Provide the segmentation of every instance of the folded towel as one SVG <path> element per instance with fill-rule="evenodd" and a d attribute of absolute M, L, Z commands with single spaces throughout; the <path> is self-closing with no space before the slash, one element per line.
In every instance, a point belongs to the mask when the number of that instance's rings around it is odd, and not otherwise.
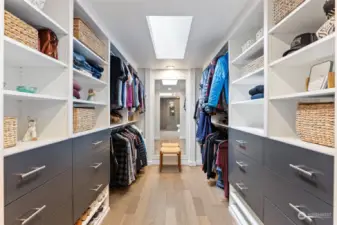
<path fill-rule="evenodd" d="M 79 91 L 81 91 L 81 87 L 79 83 L 75 80 L 73 80 L 73 89 Z"/>
<path fill-rule="evenodd" d="M 252 100 L 259 99 L 260 99 L 264 98 L 264 94 L 263 93 L 260 93 L 256 94 L 252 96 L 251 97 Z"/>
<path fill-rule="evenodd" d="M 79 91 L 78 91 L 75 89 L 73 89 L 73 97 L 78 98 L 76 99 L 80 99 L 80 95 Z"/>
<path fill-rule="evenodd" d="M 263 93 L 264 93 L 264 85 L 257 85 L 257 86 L 249 90 L 249 94 L 252 96 L 256 94 Z"/>

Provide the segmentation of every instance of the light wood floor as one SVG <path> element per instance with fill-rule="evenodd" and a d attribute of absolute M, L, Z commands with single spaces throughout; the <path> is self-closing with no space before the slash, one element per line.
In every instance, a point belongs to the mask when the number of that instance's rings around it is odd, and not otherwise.
<path fill-rule="evenodd" d="M 228 202 L 224 200 L 223 191 L 215 187 L 211 187 L 207 184 L 205 174 L 202 172 L 200 167 L 183 167 L 183 173 L 178 173 L 176 167 L 164 167 L 163 172 L 159 174 L 157 166 L 151 166 L 146 168 L 145 172 L 138 178 L 137 182 L 127 189 L 115 191 L 112 192 L 110 199 L 111 209 L 103 224 L 104 225 L 230 225 L 232 224 L 228 210 Z"/>

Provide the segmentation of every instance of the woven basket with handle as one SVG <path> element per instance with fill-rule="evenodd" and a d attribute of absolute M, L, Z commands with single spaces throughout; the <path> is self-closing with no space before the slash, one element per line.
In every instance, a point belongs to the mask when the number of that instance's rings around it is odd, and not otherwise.
<path fill-rule="evenodd" d="M 5 10 L 5 35 L 17 41 L 30 47 L 38 50 L 38 31 L 33 27 L 23 21 L 9 12 Z"/>
<path fill-rule="evenodd" d="M 93 129 L 95 127 L 96 121 L 95 109 L 89 108 L 73 108 L 73 132 L 76 133 L 85 131 Z"/>
<path fill-rule="evenodd" d="M 298 106 L 296 116 L 296 130 L 297 134 L 301 140 L 312 143 L 332 147 L 334 147 L 335 138 L 334 131 L 334 103 L 299 103 Z"/>
<path fill-rule="evenodd" d="M 274 24 L 276 24 L 280 22 L 282 20 L 288 15 L 301 4 L 306 0 L 274 0 L 273 3 L 274 8 L 273 9 L 273 16 Z"/>
<path fill-rule="evenodd" d="M 17 118 L 11 117 L 4 117 L 4 148 L 9 148 L 17 145 Z"/>
<path fill-rule="evenodd" d="M 86 24 L 79 18 L 74 18 L 74 30 L 73 28 L 74 33 L 74 37 L 75 37 L 85 45 L 93 51 L 102 58 L 106 60 L 106 47 L 105 45 Z"/>

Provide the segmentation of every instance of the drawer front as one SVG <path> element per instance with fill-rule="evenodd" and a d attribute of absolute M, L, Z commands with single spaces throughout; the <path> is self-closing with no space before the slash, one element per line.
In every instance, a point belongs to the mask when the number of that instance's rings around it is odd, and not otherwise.
<path fill-rule="evenodd" d="M 75 162 L 74 165 L 74 175 L 73 173 L 74 181 L 74 188 L 75 190 L 79 189 L 84 185 L 90 182 L 90 181 L 94 181 L 98 177 L 105 176 L 109 177 L 110 169 L 110 153 L 109 149 L 107 149 L 99 152 L 97 152 L 90 157 L 88 157 L 79 162 Z"/>
<path fill-rule="evenodd" d="M 74 162 L 81 161 L 84 159 L 82 158 L 90 157 L 97 152 L 99 152 L 103 150 L 104 149 L 110 148 L 110 137 L 111 131 L 112 130 L 108 129 L 103 131 L 92 134 L 91 134 L 76 138 L 73 140 L 74 160 Z"/>
<path fill-rule="evenodd" d="M 332 156 L 322 154 L 305 149 L 271 140 L 267 140 L 265 143 L 265 148 L 266 150 L 264 155 L 265 159 L 265 166 L 274 171 L 278 174 L 296 185 L 300 188 L 304 189 L 321 199 L 332 205 L 333 203 L 334 160 Z"/>
<path fill-rule="evenodd" d="M 72 142 L 70 141 L 61 142 L 29 151 L 6 157 L 4 162 L 5 186 L 5 201 L 6 205 L 10 203 L 38 187 L 71 167 L 72 163 Z"/>
<path fill-rule="evenodd" d="M 73 225 L 72 210 L 72 203 L 71 198 L 67 203 L 57 209 L 50 217 L 51 219 L 44 224 L 51 225 Z"/>
<path fill-rule="evenodd" d="M 51 220 L 53 214 L 62 206 L 67 203 L 72 196 L 72 187 L 71 183 L 72 179 L 72 171 L 68 170 L 47 183 L 8 205 L 5 208 L 5 225 L 21 225 L 25 220 L 27 225 L 42 225 L 49 224 L 49 220 Z M 71 214 L 71 207 L 70 212 Z"/>
<path fill-rule="evenodd" d="M 229 180 L 232 185 L 251 208 L 262 221 L 262 195 L 261 188 L 262 182 L 259 181 L 262 177 L 261 172 L 262 168 L 252 160 L 246 156 L 237 151 L 230 149 L 229 154 Z M 240 165 L 244 164 L 248 166 L 240 168 L 236 161 L 238 161 Z"/>
<path fill-rule="evenodd" d="M 274 205 L 267 199 L 265 197 L 264 202 L 264 221 L 263 219 L 264 225 L 296 225 L 288 218 Z"/>
<path fill-rule="evenodd" d="M 290 183 L 283 178 L 266 169 L 264 177 L 266 183 L 263 185 L 265 197 L 266 197 L 275 205 L 291 220 L 298 225 L 308 224 L 323 225 L 329 225 L 333 224 L 333 207 L 320 199 L 314 196 L 308 192 Z M 319 219 L 315 218 L 304 218 L 303 213 L 308 216 L 312 216 L 319 215 L 323 217 Z"/>
<path fill-rule="evenodd" d="M 263 155 L 263 143 L 264 139 L 262 137 L 242 132 L 237 130 L 231 129 L 229 129 L 229 144 L 233 146 L 234 149 L 252 158 L 260 163 L 262 163 Z"/>
<path fill-rule="evenodd" d="M 239 176 L 241 173 L 240 177 L 244 177 L 244 179 L 250 182 L 254 187 L 259 188 L 261 185 L 262 175 L 261 177 L 262 170 L 262 166 L 255 161 L 240 152 L 233 149 L 233 147 L 229 147 L 229 176 L 231 181 L 232 177 Z"/>
<path fill-rule="evenodd" d="M 101 179 L 97 179 L 93 182 L 91 182 L 82 186 L 81 189 L 74 190 L 73 202 L 74 206 L 73 215 L 73 223 L 75 224 L 76 222 L 88 208 L 91 204 L 93 202 L 109 183 L 109 179 L 108 178 L 104 181 L 100 178 Z"/>

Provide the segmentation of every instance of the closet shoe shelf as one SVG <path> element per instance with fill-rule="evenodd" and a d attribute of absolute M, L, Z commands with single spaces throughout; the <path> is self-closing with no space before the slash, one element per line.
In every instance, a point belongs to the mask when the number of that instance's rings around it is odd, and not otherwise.
<path fill-rule="evenodd" d="M 87 73 L 76 69 L 73 69 L 74 77 L 74 79 L 78 80 L 81 83 L 86 83 L 96 87 L 103 87 L 107 86 L 107 83 L 94 77 Z"/>
<path fill-rule="evenodd" d="M 335 95 L 335 88 L 331 88 L 329 89 L 319 90 L 315 91 L 305 92 L 290 94 L 286 95 L 282 95 L 273 97 L 270 97 L 270 100 L 283 100 L 301 98 L 319 97 L 322 97 L 331 96 Z"/>
<path fill-rule="evenodd" d="M 38 94 L 34 94 L 21 92 L 8 90 L 6 90 L 5 89 L 4 94 L 5 97 L 17 100 L 48 100 L 63 101 L 67 101 L 68 99 L 69 98 L 63 97 L 57 97 L 48 95 Z"/>
<path fill-rule="evenodd" d="M 4 55 L 5 63 L 9 65 L 15 66 L 36 67 L 54 67 L 67 68 L 68 66 L 64 63 L 58 60 L 48 56 L 42 53 L 37 50 L 27 46 L 15 40 L 5 36 L 4 39 L 4 49 L 5 53 Z"/>
<path fill-rule="evenodd" d="M 20 18 L 28 23 L 38 27 L 48 28 L 54 31 L 56 34 L 61 35 L 66 35 L 69 33 L 49 16 L 41 10 L 35 6 L 27 0 L 5 0 L 5 6 L 7 10 L 16 15 L 19 15 Z"/>
<path fill-rule="evenodd" d="M 316 61 L 317 59 L 321 59 L 329 57 L 334 55 L 335 37 L 335 33 L 334 33 L 307 46 L 295 52 L 277 60 L 269 64 L 270 67 L 275 68 L 282 68 L 290 66 L 298 66 L 302 65 L 309 64 Z"/>
<path fill-rule="evenodd" d="M 264 37 L 263 37 L 258 40 L 251 46 L 245 51 L 242 53 L 236 58 L 232 61 L 232 64 L 237 65 L 242 65 L 247 63 L 251 57 L 258 53 L 263 51 L 264 41 Z"/>
<path fill-rule="evenodd" d="M 109 63 L 107 62 L 95 53 L 90 49 L 87 47 L 80 41 L 74 37 L 73 38 L 74 51 L 82 55 L 89 61 L 95 62 L 95 63 L 99 64 L 103 64 L 107 65 Z"/>

